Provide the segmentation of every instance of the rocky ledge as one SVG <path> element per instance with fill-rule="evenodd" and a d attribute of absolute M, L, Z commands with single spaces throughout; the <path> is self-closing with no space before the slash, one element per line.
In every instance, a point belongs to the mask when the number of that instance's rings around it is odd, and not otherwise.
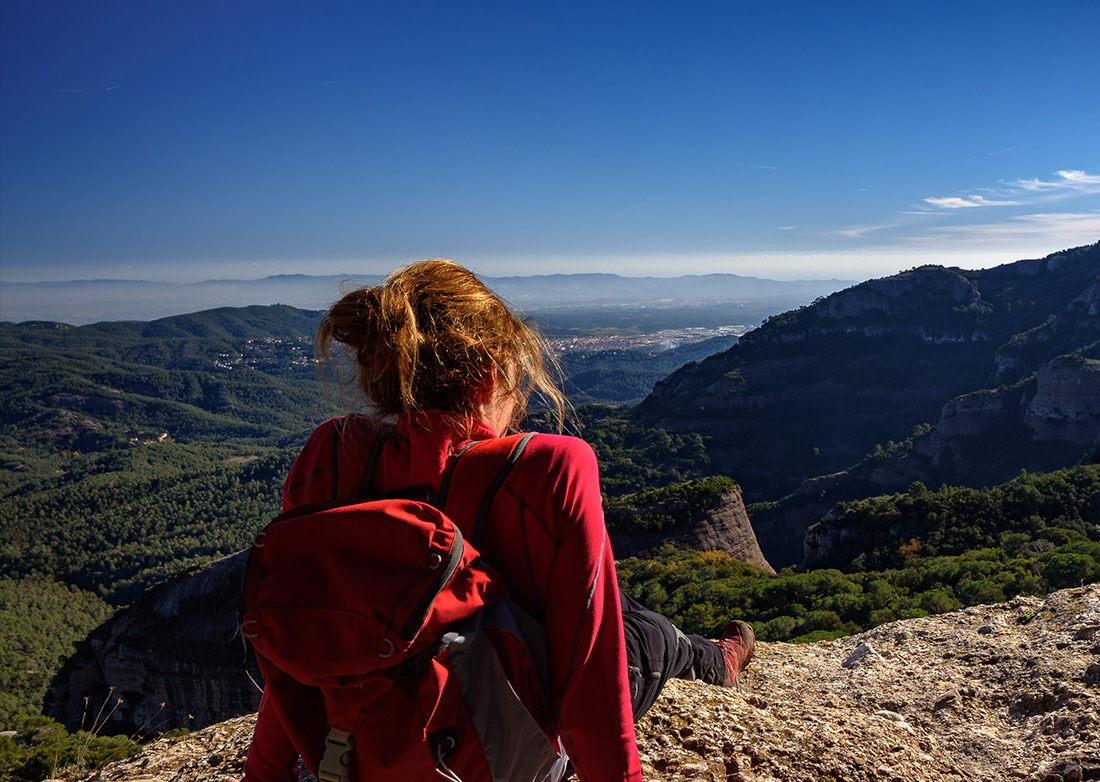
<path fill-rule="evenodd" d="M 1008 603 L 884 625 L 859 635 L 810 645 L 760 644 L 743 678 L 741 692 L 692 682 L 672 681 L 654 708 L 638 724 L 639 744 L 646 780 L 712 780 L 728 782 L 985 782 L 989 780 L 1023 780 L 1027 782 L 1075 782 L 1100 779 L 1100 585 L 1092 585 L 1037 598 L 1018 598 Z M 138 756 L 85 777 L 86 782 L 218 782 L 239 778 L 254 719 L 245 716 L 181 738 L 165 739 L 146 747 Z"/>

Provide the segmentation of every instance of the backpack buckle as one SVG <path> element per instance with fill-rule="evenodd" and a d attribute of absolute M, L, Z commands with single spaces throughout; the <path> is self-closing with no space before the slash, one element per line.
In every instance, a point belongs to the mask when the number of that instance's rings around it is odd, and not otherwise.
<path fill-rule="evenodd" d="M 325 750 L 318 768 L 317 779 L 321 782 L 348 782 L 350 765 L 351 753 L 354 749 L 354 739 L 351 734 L 331 727 L 327 737 Z"/>

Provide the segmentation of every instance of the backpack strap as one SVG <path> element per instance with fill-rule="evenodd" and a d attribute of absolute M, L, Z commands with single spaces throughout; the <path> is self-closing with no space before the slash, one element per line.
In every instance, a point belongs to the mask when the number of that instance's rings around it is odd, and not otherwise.
<path fill-rule="evenodd" d="M 331 489 L 331 500 L 341 500 L 339 486 L 341 441 L 348 425 L 353 416 L 349 415 L 336 421 L 333 431 L 330 446 L 330 465 L 332 482 Z M 373 478 L 376 466 L 384 446 L 392 436 L 394 432 L 392 427 L 386 426 L 380 436 L 376 439 L 367 463 L 360 485 L 359 497 L 373 497 Z"/>
<path fill-rule="evenodd" d="M 495 496 L 520 458 L 528 443 L 535 433 L 531 432 L 524 434 L 517 434 L 502 438 L 480 441 L 472 444 L 459 453 L 450 470 L 452 474 L 459 471 L 462 455 L 474 451 L 487 457 L 490 453 L 506 454 L 498 470 L 481 497 L 471 534 L 467 538 L 475 548 L 479 547 L 485 531 Z M 476 500 L 467 493 L 465 498 L 470 508 Z M 468 490 L 476 492 L 476 484 Z M 448 475 L 448 489 L 451 482 Z"/>
<path fill-rule="evenodd" d="M 480 441 L 471 440 L 466 442 L 455 452 L 454 457 L 447 466 L 441 478 L 440 486 L 438 496 L 438 508 L 442 509 L 446 501 L 449 490 L 452 477 L 455 469 L 461 456 L 468 451 Z"/>
<path fill-rule="evenodd" d="M 370 497 L 375 496 L 374 478 L 374 474 L 384 446 L 389 441 L 392 431 L 390 431 L 383 437 L 379 437 L 376 441 L 373 447 L 366 466 L 363 477 L 360 484 L 359 497 Z"/>
<path fill-rule="evenodd" d="M 327 736 L 325 749 L 321 760 L 319 764 L 317 778 L 319 782 L 348 782 L 349 778 L 351 754 L 356 746 L 352 734 L 331 727 Z"/>

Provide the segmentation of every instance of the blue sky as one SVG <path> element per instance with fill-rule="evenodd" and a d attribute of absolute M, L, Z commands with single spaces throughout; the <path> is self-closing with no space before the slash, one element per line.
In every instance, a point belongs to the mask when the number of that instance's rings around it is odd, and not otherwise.
<path fill-rule="evenodd" d="M 1095 54 L 1100 2 L 1030 2 L 553 2 L 186 2 L 0 0 L 0 281 L 103 278 L 191 281 L 288 273 L 377 273 L 421 257 L 451 257 L 490 275 L 590 271 L 662 276 L 720 271 L 776 278 L 868 278 L 929 262 L 980 268 L 1100 240 L 1100 59 Z"/>

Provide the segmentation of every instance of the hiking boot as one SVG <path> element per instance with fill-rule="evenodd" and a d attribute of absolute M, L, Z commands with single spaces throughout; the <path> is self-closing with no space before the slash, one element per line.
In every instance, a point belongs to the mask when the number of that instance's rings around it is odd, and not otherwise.
<path fill-rule="evenodd" d="M 735 686 L 740 690 L 739 680 L 741 671 L 747 666 L 753 655 L 755 648 L 755 636 L 752 627 L 744 621 L 736 620 L 727 624 L 716 643 L 722 653 L 726 668 L 726 673 L 723 686 L 730 687 Z"/>

